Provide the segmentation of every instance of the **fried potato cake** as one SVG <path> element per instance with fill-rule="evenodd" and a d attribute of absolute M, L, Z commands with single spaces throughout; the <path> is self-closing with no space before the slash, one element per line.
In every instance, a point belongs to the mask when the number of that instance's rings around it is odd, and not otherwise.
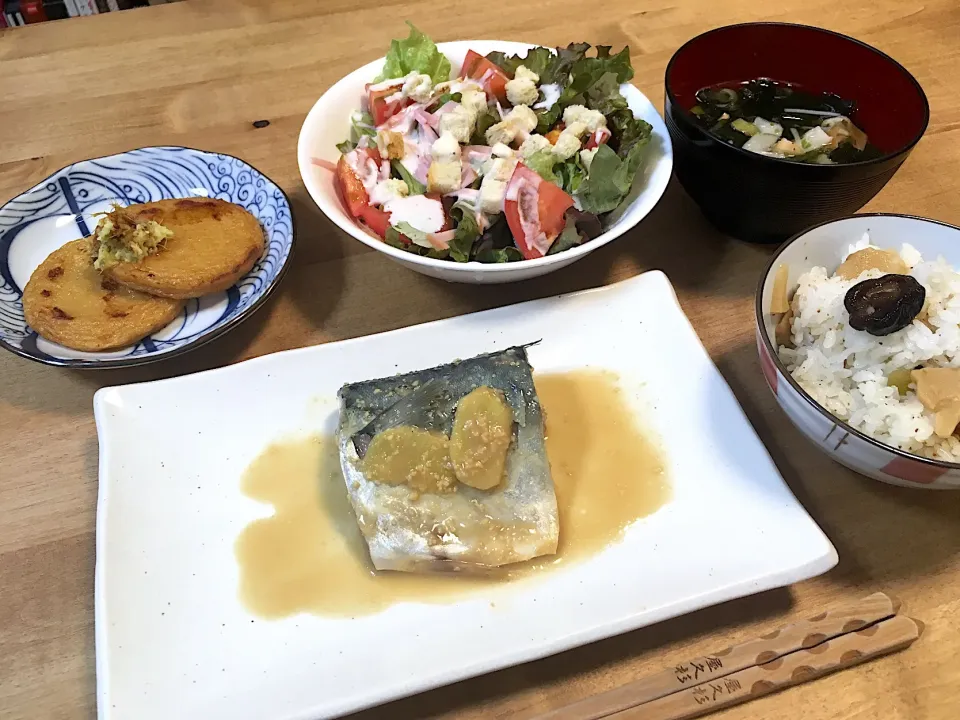
<path fill-rule="evenodd" d="M 130 206 L 123 211 L 139 223 L 153 221 L 172 231 L 173 235 L 165 239 L 157 251 L 136 262 L 121 262 L 104 269 L 105 275 L 130 288 L 154 295 L 171 298 L 192 298 L 228 289 L 250 270 L 262 254 L 265 243 L 263 231 L 257 219 L 242 207 L 219 199 L 186 198 L 165 200 Z"/>
<path fill-rule="evenodd" d="M 125 347 L 163 327 L 176 318 L 183 306 L 183 301 L 151 296 L 122 286 L 95 270 L 91 261 L 91 242 L 88 238 L 73 241 L 61 247 L 48 256 L 33 273 L 24 290 L 23 305 L 27 323 L 42 337 L 70 348 L 83 351 L 101 351 Z"/>

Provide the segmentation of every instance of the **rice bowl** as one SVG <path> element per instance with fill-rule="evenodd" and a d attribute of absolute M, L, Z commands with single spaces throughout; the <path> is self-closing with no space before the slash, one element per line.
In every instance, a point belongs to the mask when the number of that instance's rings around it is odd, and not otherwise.
<path fill-rule="evenodd" d="M 913 267 L 935 263 L 940 255 L 952 268 L 960 268 L 960 227 L 920 217 L 889 214 L 860 214 L 822 223 L 793 236 L 772 255 L 758 285 L 755 308 L 755 327 L 760 370 L 780 409 L 803 435 L 832 459 L 854 471 L 888 484 L 925 489 L 960 489 L 960 463 L 937 454 L 939 441 L 917 440 L 916 424 L 903 434 L 915 433 L 904 444 L 917 450 L 900 448 L 888 437 L 870 435 L 869 418 L 853 415 L 860 405 L 851 405 L 846 420 L 827 409 L 814 395 L 828 404 L 842 399 L 854 386 L 853 375 L 833 386 L 815 387 L 810 378 L 805 379 L 809 392 L 793 374 L 802 363 L 780 357 L 777 327 L 788 307 L 777 307 L 776 296 L 782 292 L 784 303 L 791 304 L 800 286 L 800 278 L 819 266 L 832 276 L 867 232 L 873 247 L 893 249 L 896 264 L 903 263 L 904 242 L 916 249 L 917 257 L 905 252 L 912 265 L 900 271 L 913 274 Z M 889 335 L 867 339 L 877 349 L 903 336 L 906 325 L 889 329 Z M 833 344 L 843 340 L 843 352 L 854 349 L 846 345 L 846 333 L 839 322 L 830 328 L 826 322 L 821 342 L 827 342 L 826 331 L 833 329 Z M 949 353 L 943 352 L 947 374 L 959 373 Z M 809 353 L 824 351 L 813 343 L 814 321 L 810 321 Z M 912 379 L 908 370 L 902 403 L 909 405 L 906 392 Z M 797 330 L 807 331 L 808 320 L 800 318 Z M 834 295 L 843 300 L 844 294 L 834 287 Z M 830 387 L 842 389 L 832 397 Z M 869 356 L 857 351 L 864 363 Z M 923 312 L 931 310 L 925 298 Z M 930 358 L 938 357 L 935 352 L 927 352 Z M 834 312 L 843 317 L 843 307 Z M 804 371 L 816 368 L 812 362 Z M 936 289 L 929 293 L 934 302 Z M 890 424 L 883 430 L 890 435 Z"/>
<path fill-rule="evenodd" d="M 904 451 L 950 462 L 960 462 L 960 440 L 952 433 L 946 439 L 935 434 L 935 413 L 922 404 L 912 381 L 903 393 L 891 380 L 891 375 L 920 367 L 960 368 L 960 275 L 944 258 L 926 259 L 917 249 L 905 242 L 897 252 L 910 272 L 926 289 L 925 318 L 917 318 L 904 328 L 879 338 L 851 327 L 843 299 L 852 287 L 865 279 L 881 277 L 882 272 L 872 268 L 851 279 L 835 276 L 823 266 L 815 266 L 800 276 L 793 302 L 795 313 L 790 334 L 793 347 L 779 345 L 777 353 L 792 376 L 810 396 L 832 414 L 867 435 Z M 843 259 L 860 250 L 873 247 L 867 234 L 858 242 L 850 246 Z"/>

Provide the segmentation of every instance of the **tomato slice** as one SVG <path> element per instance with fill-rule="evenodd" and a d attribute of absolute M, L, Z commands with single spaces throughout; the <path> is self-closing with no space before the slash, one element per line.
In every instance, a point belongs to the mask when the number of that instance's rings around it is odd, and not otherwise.
<path fill-rule="evenodd" d="M 478 80 L 485 91 L 492 94 L 502 102 L 506 100 L 506 83 L 511 79 L 502 69 L 493 62 L 473 51 L 469 50 L 466 55 L 461 69 L 460 76 Z"/>
<path fill-rule="evenodd" d="M 345 154 L 340 156 L 334 177 L 337 191 L 349 214 L 360 222 L 364 224 L 379 236 L 385 238 L 387 228 L 389 224 L 389 213 L 370 205 L 368 195 L 362 182 L 350 165 Z M 379 164 L 380 156 L 374 147 L 365 151 L 354 151 L 372 159 Z"/>
<path fill-rule="evenodd" d="M 601 127 L 589 136 L 584 149 L 592 149 L 596 148 L 601 144 L 605 144 L 611 136 L 611 131 L 605 127 Z"/>
<path fill-rule="evenodd" d="M 519 163 L 507 186 L 504 205 L 505 216 L 517 247 L 526 260 L 544 256 L 565 226 L 565 212 L 574 205 L 573 198 L 556 185 L 542 179 L 540 175 Z"/>
<path fill-rule="evenodd" d="M 372 90 L 369 83 L 365 87 L 367 92 L 368 108 L 376 126 L 382 125 L 388 119 L 413 102 L 410 98 L 404 98 L 391 102 L 387 99 L 400 91 L 400 85 L 379 90 Z"/>
<path fill-rule="evenodd" d="M 382 209 L 370 205 L 366 205 L 363 209 L 358 219 L 368 227 L 382 239 L 386 239 L 386 234 L 389 224 L 390 214 Z"/>
<path fill-rule="evenodd" d="M 443 194 L 431 192 L 432 193 L 425 193 L 425 197 L 435 200 L 440 201 L 443 207 L 444 216 L 444 220 L 443 224 L 438 232 L 443 232 L 454 229 L 453 220 L 450 212 L 453 202 L 445 203 Z"/>
<path fill-rule="evenodd" d="M 355 218 L 359 218 L 364 207 L 369 206 L 369 199 L 366 191 L 360 179 L 349 165 L 345 155 L 341 155 L 336 167 L 335 178 L 337 191 L 349 214 Z"/>

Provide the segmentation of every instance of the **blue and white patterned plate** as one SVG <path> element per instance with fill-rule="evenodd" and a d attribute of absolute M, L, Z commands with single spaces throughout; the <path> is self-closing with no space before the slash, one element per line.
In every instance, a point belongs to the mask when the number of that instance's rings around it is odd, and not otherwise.
<path fill-rule="evenodd" d="M 294 235 L 293 218 L 287 196 L 275 183 L 247 163 L 235 157 L 183 147 L 168 146 L 143 148 L 102 158 L 79 162 L 64 168 L 0 208 L 0 344 L 14 353 L 47 364 L 78 368 L 110 368 L 143 364 L 181 354 L 221 335 L 244 319 L 263 303 L 281 279 L 290 256 Z M 110 209 L 111 203 L 128 204 L 182 197 L 214 197 L 238 204 L 258 218 L 267 239 L 264 253 L 248 274 L 227 291 L 188 301 L 182 314 L 169 325 L 132 346 L 116 351 L 94 353 L 74 351 L 39 337 L 25 322 L 21 293 L 35 268 L 55 249 L 72 240 L 89 235 L 97 223 L 92 214 Z"/>

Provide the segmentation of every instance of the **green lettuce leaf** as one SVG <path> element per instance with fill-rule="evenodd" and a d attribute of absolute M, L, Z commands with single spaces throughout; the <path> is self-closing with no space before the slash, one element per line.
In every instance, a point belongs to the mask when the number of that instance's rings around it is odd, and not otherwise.
<path fill-rule="evenodd" d="M 563 163 L 555 167 L 554 171 L 558 179 L 558 183 L 568 194 L 572 195 L 576 193 L 587 174 L 580 161 L 578 153 Z"/>
<path fill-rule="evenodd" d="M 412 226 L 409 222 L 403 221 L 390 226 L 416 244 L 427 243 L 427 233 Z"/>
<path fill-rule="evenodd" d="M 543 135 L 555 126 L 565 107 L 575 104 L 582 104 L 607 114 L 628 106 L 619 89 L 620 84 L 628 81 L 634 76 L 628 46 L 616 54 L 610 54 L 611 46 L 597 46 L 595 56 L 588 57 L 586 53 L 592 47 L 586 43 L 573 43 L 564 48 L 556 48 L 555 53 L 544 47 L 533 48 L 525 56 L 505 54 L 497 51 L 489 53 L 486 57 L 510 75 L 514 75 L 518 66 L 522 64 L 540 76 L 540 84 L 558 84 L 562 87 L 560 96 L 555 104 L 549 108 L 537 110 L 538 119 L 537 132 Z"/>
<path fill-rule="evenodd" d="M 469 262 L 475 244 L 481 235 L 476 219 L 474 206 L 462 200 L 458 200 L 451 208 L 451 213 L 456 225 L 455 235 L 449 245 L 449 254 L 456 262 Z"/>
<path fill-rule="evenodd" d="M 611 131 L 612 136 L 609 142 L 621 158 L 627 158 L 635 147 L 645 145 L 651 139 L 652 126 L 644 120 L 634 117 L 632 112 L 627 108 L 613 113 L 607 117 L 608 127 Z"/>
<path fill-rule="evenodd" d="M 573 214 L 567 212 L 565 226 L 563 230 L 553 243 L 548 251 L 547 255 L 551 255 L 559 253 L 581 244 L 585 240 L 576 226 L 575 218 Z"/>
<path fill-rule="evenodd" d="M 493 125 L 500 121 L 496 111 L 489 108 L 479 113 L 475 129 L 471 139 L 471 144 L 482 145 L 487 145 L 485 135 L 486 131 Z"/>
<path fill-rule="evenodd" d="M 452 101 L 460 103 L 462 99 L 462 93 L 458 92 L 454 93 L 444 93 L 431 104 L 428 109 L 430 112 L 434 112 L 448 102 Z"/>
<path fill-rule="evenodd" d="M 414 195 L 425 194 L 426 190 L 426 186 L 414 177 L 405 166 L 403 166 L 399 160 L 395 159 L 391 161 L 391 167 L 396 175 L 406 183 L 410 195 Z"/>
<path fill-rule="evenodd" d="M 572 67 L 579 61 L 583 59 L 591 46 L 587 43 L 571 43 L 565 48 L 556 47 L 556 58 L 541 76 L 541 83 L 558 83 L 565 87 Z"/>
<path fill-rule="evenodd" d="M 531 155 L 523 161 L 525 165 L 536 172 L 544 179 L 560 187 L 569 194 L 574 194 L 587 174 L 580 161 L 578 153 L 565 161 L 561 161 L 549 150 L 541 150 Z"/>
<path fill-rule="evenodd" d="M 485 57 L 496 64 L 510 76 L 514 76 L 518 67 L 522 65 L 538 75 L 541 83 L 554 81 L 544 78 L 551 77 L 552 69 L 557 62 L 557 58 L 551 50 L 545 47 L 537 47 L 530 50 L 525 56 L 516 55 L 510 56 L 498 50 L 490 53 Z"/>
<path fill-rule="evenodd" d="M 514 262 L 523 260 L 523 257 L 519 250 L 514 247 L 508 247 L 504 248 L 486 248 L 478 252 L 476 259 L 480 262 L 485 263 L 503 263 Z"/>
<path fill-rule="evenodd" d="M 388 225 L 385 234 L 385 242 L 393 247 L 403 250 L 409 250 L 410 245 L 402 240 L 400 232 L 393 225 Z"/>
<path fill-rule="evenodd" d="M 392 40 L 381 73 L 374 79 L 374 83 L 389 79 L 402 77 L 413 71 L 429 75 L 435 84 L 450 80 L 451 64 L 431 39 L 416 28 L 413 24 L 408 22 L 410 33 L 406 40 Z"/>
<path fill-rule="evenodd" d="M 565 100 L 563 92 L 560 97 L 550 108 L 542 109 L 535 111 L 538 119 L 536 132 L 540 134 L 545 134 L 551 130 L 558 122 L 562 114 L 563 109 L 568 105 L 573 103 Z"/>
<path fill-rule="evenodd" d="M 490 254 L 484 252 L 490 250 L 499 250 L 514 246 L 514 240 L 505 216 L 501 213 L 494 219 L 492 223 L 482 234 L 473 249 L 474 259 L 479 259 L 482 254 L 487 258 Z"/>
<path fill-rule="evenodd" d="M 612 72 L 616 74 L 618 83 L 624 83 L 633 78 L 634 74 L 630 58 L 629 46 L 625 46 L 621 52 L 613 55 L 609 54 L 613 46 L 596 46 L 596 60 L 603 63 L 604 72 Z"/>
<path fill-rule="evenodd" d="M 355 148 L 361 136 L 365 135 L 375 137 L 376 133 L 372 116 L 367 112 L 351 114 L 351 127 L 348 140 L 338 144 L 337 147 L 340 152 L 345 154 Z"/>
<path fill-rule="evenodd" d="M 556 155 L 550 149 L 545 149 L 536 152 L 523 160 L 523 164 L 540 175 L 544 179 L 557 185 L 561 184 L 559 179 L 553 170 L 559 161 Z"/>
<path fill-rule="evenodd" d="M 634 179 L 642 161 L 643 150 L 645 143 L 635 143 L 626 158 L 622 159 L 606 144 L 600 145 L 592 161 L 589 174 L 579 187 L 577 194 L 581 206 L 584 211 L 600 215 L 613 210 L 620 205 L 630 190 Z"/>
<path fill-rule="evenodd" d="M 427 243 L 427 233 L 415 228 L 407 222 L 401 222 L 394 225 L 388 226 L 385 236 L 386 243 L 392 246 L 417 255 L 439 259 L 446 259 L 449 254 L 447 250 L 437 250 L 432 247 L 419 244 L 417 242 Z M 401 239 L 401 235 L 410 239 L 411 243 L 406 243 Z"/>
<path fill-rule="evenodd" d="M 557 47 L 555 52 L 545 47 L 537 47 L 529 50 L 525 56 L 509 55 L 499 51 L 490 52 L 486 58 L 496 64 L 510 76 L 514 76 L 519 65 L 523 65 L 538 75 L 540 84 L 550 84 L 557 83 L 563 86 L 567 84 L 571 69 L 578 61 L 582 60 L 591 46 L 587 43 L 572 43 L 565 48 Z M 629 53 L 627 53 L 627 62 L 629 67 Z"/>
<path fill-rule="evenodd" d="M 515 73 L 517 68 L 520 64 L 524 64 L 524 59 L 517 55 L 510 56 L 500 51 L 492 51 L 486 55 L 486 59 L 490 60 L 512 78 Z"/>
<path fill-rule="evenodd" d="M 602 113 L 606 116 L 618 111 L 628 108 L 627 102 L 620 90 L 620 83 L 615 72 L 605 72 L 584 92 L 587 106 Z"/>

